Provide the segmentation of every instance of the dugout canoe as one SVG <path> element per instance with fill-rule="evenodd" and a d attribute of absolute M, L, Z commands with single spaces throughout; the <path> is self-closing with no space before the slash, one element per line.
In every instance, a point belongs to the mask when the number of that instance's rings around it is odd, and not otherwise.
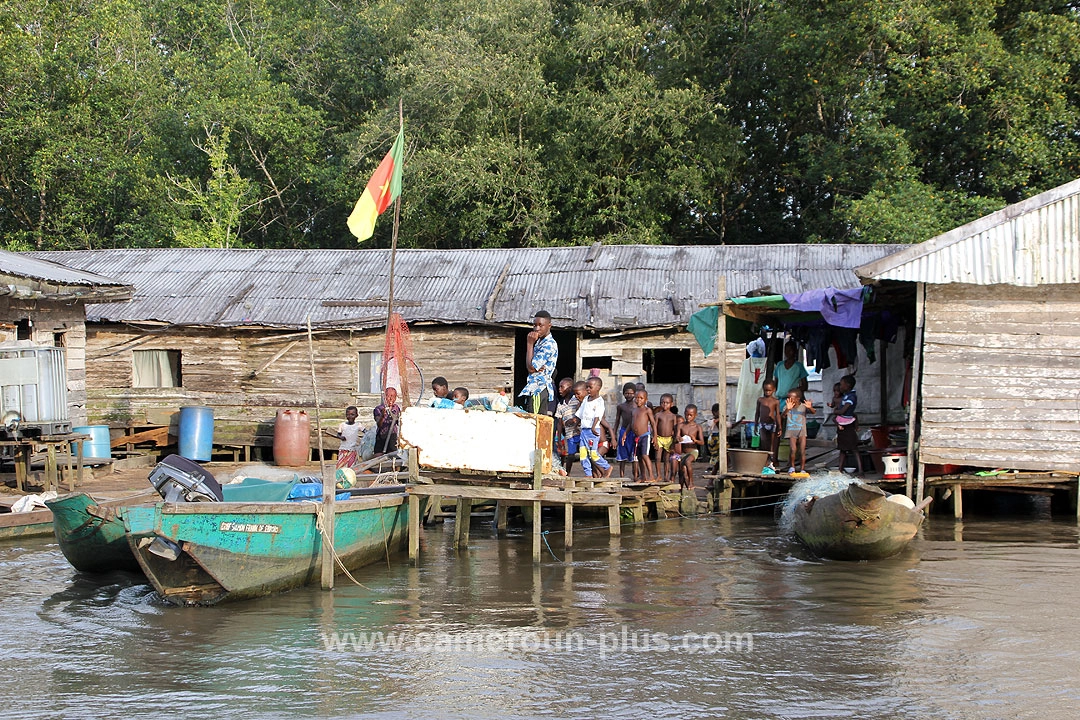
<path fill-rule="evenodd" d="M 921 507 L 912 508 L 902 503 L 888 499 L 888 494 L 876 486 L 854 482 L 836 493 L 820 497 L 811 496 L 798 503 L 794 510 L 792 528 L 797 537 L 815 554 L 821 557 L 836 560 L 879 560 L 898 554 L 912 541 L 926 516 Z"/>
<path fill-rule="evenodd" d="M 72 566 L 81 572 L 102 573 L 118 570 L 142 572 L 126 538 L 126 531 L 121 517 L 123 500 L 100 504 L 87 493 L 75 492 L 45 502 L 52 512 L 52 528 L 61 551 Z"/>

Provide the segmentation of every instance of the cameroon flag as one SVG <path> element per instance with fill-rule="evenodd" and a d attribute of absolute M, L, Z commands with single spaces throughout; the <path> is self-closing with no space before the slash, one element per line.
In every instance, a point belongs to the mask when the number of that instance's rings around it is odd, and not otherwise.
<path fill-rule="evenodd" d="M 348 227 L 358 241 L 364 241 L 372 236 L 377 216 L 383 213 L 386 209 L 400 194 L 402 181 L 403 147 L 403 128 L 402 126 L 391 149 L 384 158 L 369 181 L 364 192 L 357 202 L 347 221 Z"/>

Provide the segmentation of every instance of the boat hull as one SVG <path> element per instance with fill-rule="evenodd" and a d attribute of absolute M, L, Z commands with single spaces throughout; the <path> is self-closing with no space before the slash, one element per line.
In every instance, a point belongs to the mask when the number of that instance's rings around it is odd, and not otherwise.
<path fill-rule="evenodd" d="M 877 560 L 890 557 L 902 551 L 915 536 L 924 519 L 923 512 L 888 500 L 879 488 L 854 483 L 839 492 L 819 498 L 808 498 L 795 507 L 792 528 L 796 535 L 812 552 L 821 557 L 838 560 Z"/>
<path fill-rule="evenodd" d="M 0 541 L 37 537 L 46 537 L 52 534 L 52 513 L 48 510 L 36 510 L 31 512 L 21 513 L 6 513 L 0 514 Z"/>
<path fill-rule="evenodd" d="M 60 548 L 65 557 L 75 569 L 84 572 L 101 573 L 119 570 L 140 572 L 140 567 L 131 550 L 125 534 L 126 530 L 120 515 L 122 508 L 101 506 L 86 493 L 76 492 L 46 502 L 52 513 L 52 528 Z"/>
<path fill-rule="evenodd" d="M 128 543 L 146 576 L 165 600 L 179 605 L 208 605 L 269 595 L 317 582 L 320 578 L 322 537 L 318 528 L 320 503 L 161 503 L 124 509 Z M 341 562 L 349 571 L 376 561 L 401 548 L 407 529 L 407 496 L 404 492 L 355 498 L 335 503 L 334 547 Z M 163 548 L 175 553 L 175 560 L 162 553 Z"/>

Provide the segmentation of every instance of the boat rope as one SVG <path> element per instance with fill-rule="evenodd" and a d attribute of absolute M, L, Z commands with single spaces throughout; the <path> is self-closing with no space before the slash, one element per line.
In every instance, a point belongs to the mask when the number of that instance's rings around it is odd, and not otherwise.
<path fill-rule="evenodd" d="M 872 513 L 865 510 L 854 502 L 850 497 L 849 486 L 840 491 L 839 496 L 843 508 L 852 516 L 862 523 L 872 520 L 877 520 L 881 515 Z"/>
<path fill-rule="evenodd" d="M 564 562 L 560 558 L 556 556 L 547 540 L 547 536 L 550 531 L 542 531 L 541 536 L 545 545 L 553 558 L 557 562 Z"/>
<path fill-rule="evenodd" d="M 373 590 L 357 580 L 349 571 L 336 551 L 326 534 L 324 522 L 325 518 L 324 511 L 321 503 L 317 503 L 310 501 L 305 502 L 310 502 L 315 506 L 316 522 L 316 528 L 322 539 L 323 544 L 328 550 L 337 565 L 348 578 L 356 585 L 372 592 Z"/>

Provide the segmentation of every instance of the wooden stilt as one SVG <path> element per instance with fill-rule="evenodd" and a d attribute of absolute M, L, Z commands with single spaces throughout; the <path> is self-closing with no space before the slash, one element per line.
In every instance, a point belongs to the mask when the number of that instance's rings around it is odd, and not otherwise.
<path fill-rule="evenodd" d="M 925 483 L 925 464 L 918 461 L 917 486 L 916 497 L 915 502 L 917 506 L 924 499 Z"/>
<path fill-rule="evenodd" d="M 436 495 L 435 496 L 431 496 L 425 514 L 425 524 L 430 524 L 438 521 L 439 514 L 442 510 L 442 503 L 443 497 Z"/>
<path fill-rule="evenodd" d="M 732 494 L 734 483 L 727 478 L 719 478 L 715 481 L 722 484 L 722 489 L 719 494 L 718 511 L 722 514 L 727 515 L 731 513 L 732 505 Z"/>
<path fill-rule="evenodd" d="M 415 495 L 410 495 L 408 500 L 409 504 L 408 511 L 408 529 L 409 557 L 415 564 L 419 558 L 419 540 L 421 523 L 420 512 L 420 497 Z"/>
<path fill-rule="evenodd" d="M 619 505 L 612 505 L 608 507 L 609 534 L 612 536 L 619 536 L 621 533 L 621 522 L 620 511 L 621 509 Z"/>
<path fill-rule="evenodd" d="M 963 518 L 962 487 L 958 482 L 957 484 L 952 485 L 953 495 L 953 499 L 954 517 L 959 520 Z"/>
<path fill-rule="evenodd" d="M 920 381 L 925 315 L 925 283 L 919 282 L 916 286 L 916 310 L 915 320 L 916 324 L 912 365 L 912 372 L 909 389 L 908 439 L 907 448 L 907 469 L 905 481 L 905 490 L 908 497 L 912 498 L 912 485 L 917 439 L 919 397 L 921 385 Z M 923 476 L 922 463 L 919 463 L 919 488 L 916 503 L 921 502 L 923 495 Z"/>
<path fill-rule="evenodd" d="M 542 544 L 541 531 L 542 505 L 540 501 L 532 501 L 532 555 L 534 564 L 539 564 L 541 559 L 541 542 Z"/>
<path fill-rule="evenodd" d="M 495 515 L 495 523 L 497 531 L 502 531 L 507 529 L 507 523 L 508 505 L 502 501 L 497 501 Z"/>
<path fill-rule="evenodd" d="M 727 452 L 727 343 L 725 310 L 727 299 L 726 276 L 721 273 L 718 283 L 718 292 L 717 301 L 720 305 L 720 311 L 717 330 L 716 345 L 718 368 L 718 382 L 717 401 L 719 405 L 721 424 L 719 431 L 718 461 L 716 468 L 717 475 L 723 477 L 728 471 Z"/>
<path fill-rule="evenodd" d="M 409 448 L 408 453 L 408 472 L 409 482 L 414 484 L 419 483 L 420 479 L 419 472 L 419 467 L 418 452 L 417 448 Z"/>
<path fill-rule="evenodd" d="M 573 544 L 573 502 L 568 502 L 564 504 L 564 550 L 568 551 L 572 550 Z"/>
<path fill-rule="evenodd" d="M 470 530 L 472 506 L 472 500 L 467 498 L 459 498 L 456 504 L 455 529 L 455 548 L 463 548 L 468 546 Z"/>

